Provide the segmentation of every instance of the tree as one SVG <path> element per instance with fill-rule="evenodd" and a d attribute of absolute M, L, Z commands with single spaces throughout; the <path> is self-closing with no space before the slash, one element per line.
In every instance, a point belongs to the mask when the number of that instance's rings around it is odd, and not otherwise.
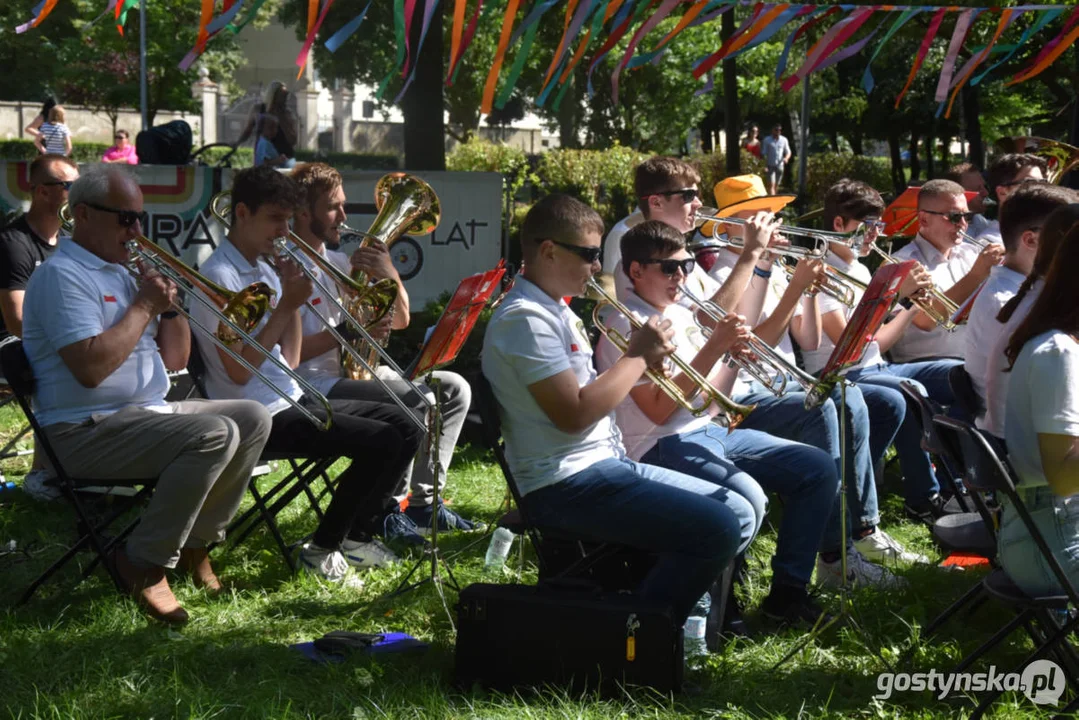
<path fill-rule="evenodd" d="M 0 100 L 19 101 L 42 101 L 46 94 L 55 92 L 53 80 L 63 61 L 58 48 L 65 40 L 78 34 L 73 23 L 80 11 L 70 3 L 59 3 L 43 24 L 22 34 L 16 34 L 14 28 L 31 19 L 33 9 L 39 4 L 38 0 L 6 0 L 0 4 L 0 66 L 5 69 L 0 75 Z"/>

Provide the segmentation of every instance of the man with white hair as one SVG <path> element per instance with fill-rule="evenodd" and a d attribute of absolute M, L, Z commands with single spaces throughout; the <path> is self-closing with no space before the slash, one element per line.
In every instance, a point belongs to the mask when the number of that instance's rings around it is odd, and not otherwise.
<path fill-rule="evenodd" d="M 24 303 L 23 342 L 34 376 L 33 406 L 61 462 L 81 478 L 117 481 L 157 478 L 155 490 L 138 526 L 114 556 L 117 571 L 131 592 L 153 617 L 171 624 L 183 624 L 189 617 L 170 590 L 164 569 L 177 567 L 191 575 L 195 584 L 214 595 L 223 589 L 208 560 L 207 546 L 224 539 L 225 529 L 237 509 L 270 430 L 270 414 L 258 403 L 246 400 L 165 402 L 169 382 L 166 371 L 185 368 L 190 350 L 190 330 L 186 319 L 174 309 L 177 286 L 144 266 L 137 282 L 128 271 L 129 243 L 141 234 L 142 194 L 136 181 L 122 166 L 102 165 L 91 169 L 70 187 L 69 201 L 75 223 L 72 237 L 61 239 L 53 256 L 36 271 L 28 284 Z"/>

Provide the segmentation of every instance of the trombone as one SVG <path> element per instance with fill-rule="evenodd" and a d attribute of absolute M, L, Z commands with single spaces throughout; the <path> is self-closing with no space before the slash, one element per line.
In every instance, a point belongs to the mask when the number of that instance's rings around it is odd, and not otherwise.
<path fill-rule="evenodd" d="M 203 333 L 211 342 L 285 400 L 321 430 L 329 430 L 333 421 L 333 411 L 327 399 L 305 379 L 255 340 L 251 334 L 269 309 L 274 291 L 263 282 L 254 283 L 238 291 L 231 291 L 211 281 L 178 259 L 165 252 L 145 236 L 139 235 L 127 242 L 127 248 L 132 257 L 128 270 L 137 278 L 142 276 L 135 261 L 140 260 L 203 304 L 219 319 L 219 327 L 214 332 L 194 318 L 191 312 L 178 303 L 174 304 L 176 311 L 184 315 L 190 324 Z M 303 388 L 304 392 L 321 405 L 326 414 L 326 419 L 322 420 L 270 380 L 258 368 L 229 346 L 241 340 L 252 347 Z M 65 230 L 74 227 L 69 205 L 65 203 L 58 212 Z"/>
<path fill-rule="evenodd" d="M 819 407 L 830 395 L 837 380 L 825 380 L 816 378 L 788 361 L 770 345 L 751 333 L 747 345 L 748 350 L 756 357 L 756 362 L 734 356 L 729 356 L 731 361 L 750 375 L 776 396 L 782 396 L 786 391 L 788 377 L 793 377 L 801 386 L 806 394 L 804 407 L 809 410 Z M 679 289 L 687 299 L 714 322 L 718 322 L 728 314 L 721 306 L 709 300 L 703 300 L 690 291 L 683 285 Z M 698 315 L 694 312 L 694 319 L 706 337 L 711 336 L 712 328 L 700 322 Z"/>
<path fill-rule="evenodd" d="M 393 286 L 392 298 L 380 307 L 381 313 L 372 322 L 377 321 L 386 315 L 396 296 L 396 284 L 389 278 L 369 286 L 362 286 L 327 260 L 301 238 L 290 230 L 288 239 L 282 237 L 274 240 L 276 254 L 271 260 L 271 267 L 278 268 L 272 260 L 283 257 L 292 260 L 334 308 L 342 314 L 344 322 L 375 350 L 379 358 L 401 378 L 407 380 L 407 375 L 371 335 L 360 321 L 354 317 L 337 297 L 338 293 L 329 289 L 311 269 L 307 263 L 312 263 L 338 283 L 357 293 L 356 305 L 371 298 L 379 302 L 390 295 L 380 293 L 384 282 Z M 353 358 L 422 431 L 427 432 L 428 428 L 390 387 L 374 373 L 374 368 L 362 354 L 337 328 L 332 321 L 321 315 L 308 300 L 305 306 L 341 346 L 344 352 Z M 211 212 L 228 229 L 228 212 L 223 205 L 230 191 L 223 191 L 215 196 L 211 202 Z M 423 392 L 418 392 L 428 410 L 433 409 L 436 403 Z M 288 247 L 289 239 L 297 248 L 297 252 Z"/>
<path fill-rule="evenodd" d="M 646 370 L 646 376 L 680 407 L 698 417 L 706 414 L 713 404 L 724 415 L 729 432 L 741 424 L 755 406 L 738 404 L 715 388 L 708 379 L 676 354 L 671 354 L 668 359 L 696 386 L 688 395 L 669 377 L 662 372 L 650 368 Z M 597 298 L 592 316 L 595 327 L 617 348 L 624 353 L 628 350 L 629 339 L 616 329 L 607 325 L 602 320 L 600 311 L 609 306 L 626 317 L 631 327 L 635 330 L 643 326 L 627 307 L 612 296 L 590 277 L 586 285 L 589 294 Z M 693 400 L 703 392 L 705 401 L 694 405 Z"/>
<path fill-rule="evenodd" d="M 748 226 L 748 220 L 735 217 L 720 217 L 716 208 L 702 207 L 697 211 L 694 221 L 694 227 L 699 228 L 706 241 L 694 243 L 688 249 L 692 252 L 720 247 L 744 248 L 744 238 L 732 237 L 720 231 L 720 225 Z M 821 259 L 826 255 L 828 244 L 825 234 L 835 235 L 835 240 L 854 237 L 857 232 L 851 234 L 833 233 L 794 227 L 781 227 L 776 232 L 786 238 L 795 237 L 805 237 L 814 241 L 813 247 L 808 248 L 795 245 L 768 248 L 768 252 L 777 255 L 799 258 Z"/>
<path fill-rule="evenodd" d="M 957 326 L 952 317 L 959 309 L 959 305 L 949 298 L 934 285 L 926 289 L 921 293 L 911 296 L 910 300 L 939 327 L 948 331 L 953 331 Z M 874 243 L 870 248 L 880 256 L 884 263 L 891 264 L 901 262 L 883 250 Z"/>

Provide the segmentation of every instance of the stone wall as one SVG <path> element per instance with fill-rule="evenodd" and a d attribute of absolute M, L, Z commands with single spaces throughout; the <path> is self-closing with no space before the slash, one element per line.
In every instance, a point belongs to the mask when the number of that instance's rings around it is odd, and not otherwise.
<path fill-rule="evenodd" d="M 66 116 L 66 123 L 72 133 L 72 141 L 112 143 L 114 128 L 108 114 L 95 112 L 82 106 L 63 105 Z M 32 139 L 23 130 L 37 115 L 41 107 L 41 102 L 22 102 L 2 101 L 0 105 L 0 139 Z M 153 125 L 159 125 L 177 119 L 186 120 L 192 127 L 194 137 L 199 138 L 201 115 L 169 111 L 160 111 L 154 116 Z M 141 119 L 138 109 L 120 110 L 115 128 L 128 130 L 133 140 L 141 128 Z"/>

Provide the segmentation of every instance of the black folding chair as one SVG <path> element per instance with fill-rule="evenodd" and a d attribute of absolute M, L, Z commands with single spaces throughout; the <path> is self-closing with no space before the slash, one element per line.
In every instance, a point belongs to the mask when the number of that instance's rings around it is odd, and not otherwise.
<path fill-rule="evenodd" d="M 1037 649 L 1014 668 L 1017 672 L 1033 661 L 1051 655 L 1062 665 L 1067 683 L 1079 692 L 1079 654 L 1070 642 L 1070 637 L 1079 627 L 1079 594 L 1048 546 L 1015 486 L 1013 471 L 997 453 L 990 436 L 968 424 L 943 417 L 939 422 L 954 429 L 961 445 L 968 484 L 976 491 L 995 491 L 1007 498 L 1009 507 L 1005 510 L 1017 514 L 1061 588 L 1061 593 L 1033 596 L 1020 589 L 1011 579 L 1005 569 L 998 569 L 983 580 L 986 594 L 1015 611 L 1017 616 L 960 663 L 954 672 L 962 672 L 1022 625 Z M 975 717 L 980 716 L 1004 691 L 992 691 L 984 698 L 975 712 Z M 1071 618 L 1061 624 L 1055 620 L 1054 613 L 1071 611 Z"/>
<path fill-rule="evenodd" d="M 907 411 L 917 417 L 922 430 L 922 448 L 939 459 L 938 478 L 942 476 L 951 485 L 957 510 L 963 513 L 970 513 L 971 509 L 966 503 L 960 484 L 960 474 L 946 456 L 944 447 L 936 434 L 932 420 L 937 414 L 943 414 L 943 407 L 921 393 L 918 387 L 909 381 L 902 381 L 900 387 L 907 399 Z"/>
<path fill-rule="evenodd" d="M 573 584 L 586 583 L 608 590 L 631 590 L 636 588 L 655 562 L 654 556 L 639 550 L 616 544 L 572 537 L 563 532 L 537 526 L 529 518 L 519 490 L 505 456 L 497 402 L 490 384 L 481 372 L 472 379 L 473 401 L 483 420 L 482 424 L 485 441 L 494 453 L 505 478 L 517 509 L 506 514 L 498 521 L 499 525 L 529 537 L 537 555 L 540 582 Z"/>
<path fill-rule="evenodd" d="M 956 405 L 960 407 L 969 418 L 977 418 L 984 414 L 985 410 L 984 402 L 974 387 L 971 377 L 963 365 L 957 365 L 950 370 L 948 380 L 955 399 Z"/>
<path fill-rule="evenodd" d="M 90 479 L 75 477 L 67 472 L 32 411 L 31 400 L 34 388 L 34 375 L 20 340 L 0 347 L 0 366 L 41 447 L 56 474 L 58 487 L 74 511 L 77 519 L 77 539 L 61 556 L 30 584 L 19 599 L 17 605 L 25 604 L 39 588 L 86 547 L 92 548 L 96 558 L 82 571 L 84 578 L 94 571 L 98 562 L 102 562 L 120 593 L 126 593 L 126 589 L 111 559 L 110 552 L 131 533 L 139 522 L 138 518 L 127 523 L 116 535 L 110 537 L 103 534 L 134 507 L 141 504 L 151 493 L 158 478 L 130 479 L 96 478 Z M 113 507 L 101 516 L 95 516 L 80 496 L 79 488 L 102 485 L 135 487 L 139 489 L 133 495 L 114 498 Z"/>
<path fill-rule="evenodd" d="M 295 550 L 306 538 L 292 543 L 286 542 L 276 518 L 297 496 L 303 493 L 320 522 L 323 516 L 321 503 L 324 496 L 333 494 L 333 481 L 329 478 L 327 470 L 338 458 L 316 458 L 298 459 L 293 456 L 276 453 L 263 453 L 260 465 L 282 461 L 288 461 L 290 468 L 289 472 L 266 491 L 259 491 L 258 478 L 269 473 L 269 468 L 253 474 L 248 487 L 254 504 L 232 520 L 226 532 L 231 546 L 239 545 L 264 523 L 267 527 L 289 568 L 295 573 L 296 567 L 294 556 Z M 202 397 L 208 397 L 205 388 L 205 365 L 197 346 L 197 336 L 192 334 L 192 346 L 187 369 L 194 386 Z M 324 481 L 323 490 L 316 495 L 312 487 L 313 483 L 320 478 Z"/>

